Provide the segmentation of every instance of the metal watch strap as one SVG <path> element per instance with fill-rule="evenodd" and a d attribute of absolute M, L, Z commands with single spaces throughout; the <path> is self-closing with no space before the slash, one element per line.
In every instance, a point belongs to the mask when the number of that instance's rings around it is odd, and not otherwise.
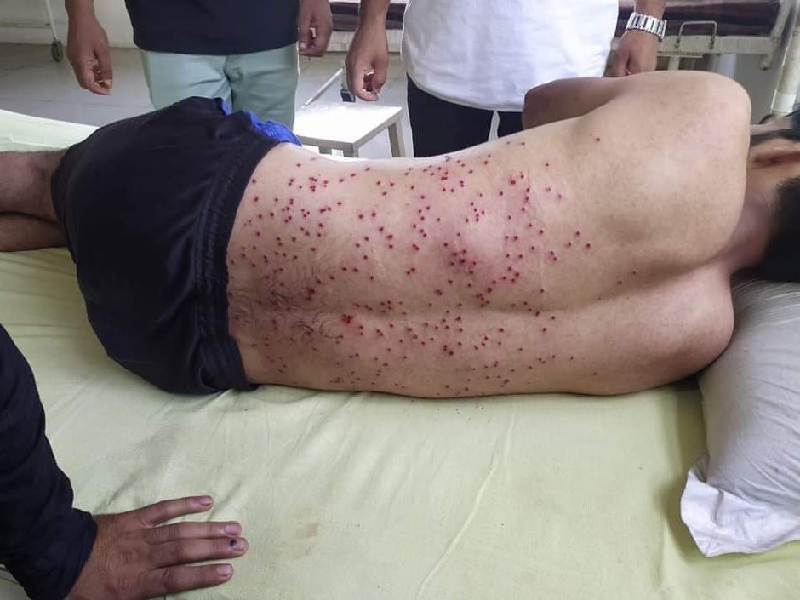
<path fill-rule="evenodd" d="M 648 15 L 633 12 L 627 23 L 626 30 L 639 30 L 644 31 L 656 36 L 662 42 L 666 34 L 667 21 Z"/>

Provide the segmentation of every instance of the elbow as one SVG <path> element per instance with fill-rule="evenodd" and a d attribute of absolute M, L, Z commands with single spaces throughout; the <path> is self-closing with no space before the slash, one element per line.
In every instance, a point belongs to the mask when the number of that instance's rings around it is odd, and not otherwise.
<path fill-rule="evenodd" d="M 529 90 L 525 95 L 523 107 L 522 120 L 524 129 L 530 129 L 538 126 L 542 124 L 540 117 L 544 114 L 549 103 L 548 96 L 543 86 L 539 86 Z"/>

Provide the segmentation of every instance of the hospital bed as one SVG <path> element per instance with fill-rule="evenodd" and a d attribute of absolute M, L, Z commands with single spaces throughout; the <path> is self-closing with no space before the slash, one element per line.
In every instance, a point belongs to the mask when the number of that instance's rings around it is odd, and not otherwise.
<path fill-rule="evenodd" d="M 47 414 L 47 430 L 60 464 L 72 478 L 78 505 L 96 512 L 117 512 L 165 498 L 209 492 L 217 499 L 211 518 L 241 520 L 250 543 L 250 554 L 235 563 L 236 575 L 229 585 L 184 596 L 193 600 L 508 600 L 527 598 L 567 600 L 794 600 L 800 592 L 800 543 L 755 557 L 701 558 L 679 516 L 679 501 L 687 470 L 705 450 L 699 390 L 692 381 L 628 396 L 599 399 L 556 394 L 428 402 L 379 394 L 331 393 L 267 386 L 250 393 L 225 393 L 207 397 L 180 397 L 160 392 L 108 360 L 89 327 L 70 258 L 63 249 L 0 255 L 0 319 L 33 366 Z M 0 150 L 57 148 L 85 138 L 93 129 L 0 111 Z M 0 570 L 0 599 L 22 600 L 21 590 Z"/>
<path fill-rule="evenodd" d="M 0 27 L 13 27 L 29 29 L 49 29 L 53 38 L 50 48 L 51 58 L 57 62 L 61 62 L 64 57 L 64 46 L 57 31 L 51 3 L 51 0 L 43 0 L 44 9 L 46 17 L 46 21 L 34 23 L 22 22 L 6 22 L 0 21 Z"/>
<path fill-rule="evenodd" d="M 753 55 L 761 57 L 761 68 L 768 69 L 779 54 L 781 44 L 795 0 L 668 0 L 665 18 L 668 22 L 667 35 L 660 49 L 660 54 L 670 57 L 669 68 L 677 71 L 682 59 L 724 54 Z M 625 26 L 634 6 L 633 0 L 621 0 L 616 36 L 620 37 L 625 31 Z"/>

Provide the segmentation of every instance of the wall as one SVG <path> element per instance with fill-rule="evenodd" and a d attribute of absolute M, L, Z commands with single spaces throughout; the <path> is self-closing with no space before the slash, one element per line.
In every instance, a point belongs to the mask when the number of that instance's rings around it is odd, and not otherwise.
<path fill-rule="evenodd" d="M 48 43 L 53 40 L 49 29 L 42 27 L 36 29 L 3 26 L 8 23 L 38 24 L 44 26 L 47 19 L 45 0 L 0 0 L 0 42 L 29 43 Z M 121 47 L 133 47 L 133 34 L 123 0 L 95 0 L 95 11 L 108 36 L 112 46 Z M 63 0 L 50 0 L 58 33 L 62 41 L 66 41 L 67 19 Z"/>

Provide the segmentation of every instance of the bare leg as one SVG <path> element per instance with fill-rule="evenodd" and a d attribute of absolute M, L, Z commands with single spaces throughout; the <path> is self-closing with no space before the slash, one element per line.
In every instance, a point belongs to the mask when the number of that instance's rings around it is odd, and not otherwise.
<path fill-rule="evenodd" d="M 40 218 L 55 222 L 56 219 L 50 195 L 50 181 L 63 156 L 63 151 L 55 152 L 0 152 L 0 213 L 16 213 Z"/>
<path fill-rule="evenodd" d="M 63 247 L 65 243 L 64 235 L 58 225 L 54 222 L 26 215 L 6 213 L 0 215 L 0 252 L 10 252 L 55 247 Z"/>
<path fill-rule="evenodd" d="M 52 175 L 60 162 L 64 152 L 1 152 L 0 157 L 0 252 L 8 252 L 65 246 L 64 236 L 56 220 L 50 193 L 50 183 Z"/>

